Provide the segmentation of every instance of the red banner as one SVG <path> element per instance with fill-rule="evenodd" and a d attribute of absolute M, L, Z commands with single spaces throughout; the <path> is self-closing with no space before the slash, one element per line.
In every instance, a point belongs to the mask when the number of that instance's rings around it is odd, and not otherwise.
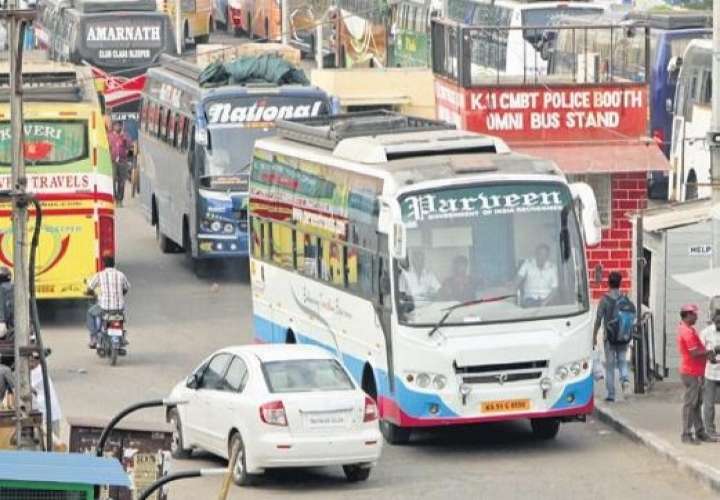
<path fill-rule="evenodd" d="M 437 78 L 435 88 L 438 118 L 454 123 L 460 128 L 500 137 L 511 143 L 561 141 L 602 141 L 635 139 L 647 135 L 648 111 L 648 90 L 646 84 L 627 83 L 611 85 L 570 85 L 554 86 L 531 84 L 520 86 L 491 86 L 466 89 L 446 80 Z"/>

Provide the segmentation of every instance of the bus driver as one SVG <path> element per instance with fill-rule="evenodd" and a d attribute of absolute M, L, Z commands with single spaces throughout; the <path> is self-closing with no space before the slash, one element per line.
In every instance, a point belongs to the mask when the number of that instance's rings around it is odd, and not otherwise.
<path fill-rule="evenodd" d="M 516 279 L 516 286 L 521 287 L 522 293 L 522 307 L 538 307 L 547 305 L 557 290 L 558 286 L 558 277 L 557 268 L 549 261 L 550 249 L 547 244 L 542 243 L 536 247 L 534 258 L 527 259 L 522 265 L 519 270 Z"/>

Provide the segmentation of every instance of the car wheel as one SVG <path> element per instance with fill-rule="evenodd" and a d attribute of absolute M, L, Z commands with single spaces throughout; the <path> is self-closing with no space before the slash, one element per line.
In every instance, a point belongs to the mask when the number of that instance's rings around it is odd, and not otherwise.
<path fill-rule="evenodd" d="M 371 471 L 371 467 L 364 467 L 360 465 L 344 465 L 343 470 L 348 482 L 355 482 L 366 481 L 369 477 Z"/>
<path fill-rule="evenodd" d="M 531 425 L 534 436 L 542 440 L 547 440 L 554 439 L 558 434 L 560 425 L 560 421 L 556 419 L 548 418 L 544 419 L 531 419 Z"/>
<path fill-rule="evenodd" d="M 232 465 L 232 478 L 234 483 L 239 486 L 251 486 L 255 483 L 256 475 L 247 473 L 246 456 L 244 444 L 239 432 L 236 432 L 231 438 L 229 448 L 229 457 L 236 455 L 235 461 Z"/>
<path fill-rule="evenodd" d="M 169 414 L 169 421 L 172 427 L 171 456 L 176 459 L 184 459 L 189 458 L 191 454 L 191 450 L 185 448 L 182 432 L 182 427 L 179 415 L 176 409 L 172 409 Z"/>
<path fill-rule="evenodd" d="M 380 427 L 381 432 L 387 442 L 394 445 L 403 445 L 409 442 L 411 434 L 411 429 L 397 426 L 387 421 L 381 420 Z"/>

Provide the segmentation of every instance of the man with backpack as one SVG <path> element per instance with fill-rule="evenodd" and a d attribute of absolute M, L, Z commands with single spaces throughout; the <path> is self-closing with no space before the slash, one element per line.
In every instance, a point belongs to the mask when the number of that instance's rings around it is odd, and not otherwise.
<path fill-rule="evenodd" d="M 608 280 L 608 291 L 601 300 L 598 306 L 593 333 L 593 348 L 597 348 L 597 338 L 600 325 L 604 325 L 604 348 L 606 364 L 606 373 L 605 377 L 607 392 L 606 402 L 615 402 L 615 368 L 619 369 L 622 391 L 626 392 L 629 386 L 629 378 L 627 354 L 635 324 L 636 314 L 635 306 L 626 295 L 620 292 L 622 277 L 619 272 L 610 272 Z"/>

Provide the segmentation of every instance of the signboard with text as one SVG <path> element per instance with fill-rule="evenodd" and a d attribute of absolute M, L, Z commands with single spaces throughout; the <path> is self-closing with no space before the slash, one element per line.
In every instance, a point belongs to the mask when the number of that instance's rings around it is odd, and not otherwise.
<path fill-rule="evenodd" d="M 521 86 L 493 86 L 465 88 L 438 77 L 435 84 L 438 118 L 456 124 L 459 128 L 500 137 L 510 142 L 545 142 L 616 140 L 647 136 L 648 104 L 648 90 L 646 84 L 625 83 L 621 84 L 574 85 L 553 86 L 528 84 Z"/>

